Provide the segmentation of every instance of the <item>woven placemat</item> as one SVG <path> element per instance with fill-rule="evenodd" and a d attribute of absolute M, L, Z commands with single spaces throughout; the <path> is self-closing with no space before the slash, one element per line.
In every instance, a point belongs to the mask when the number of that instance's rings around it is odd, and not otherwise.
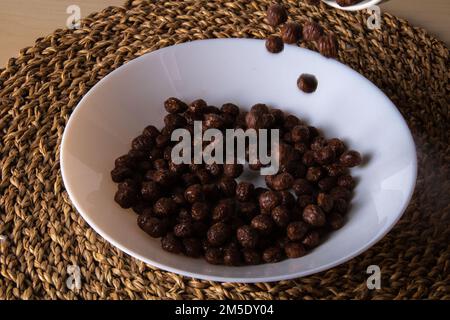
<path fill-rule="evenodd" d="M 309 18 L 320 20 L 323 26 L 338 36 L 340 49 L 339 60 L 365 75 L 387 94 L 399 108 L 414 134 L 419 158 L 419 174 L 415 195 L 402 219 L 390 233 L 374 247 L 343 265 L 315 275 L 290 281 L 253 284 L 230 284 L 196 280 L 156 269 L 132 258 L 113 247 L 95 233 L 74 209 L 62 184 L 59 162 L 59 148 L 63 131 L 71 113 L 83 95 L 104 76 L 126 62 L 148 52 L 170 45 L 196 39 L 235 37 L 265 38 L 276 30 L 263 22 L 268 1 L 163 1 L 156 3 L 138 0 L 128 2 L 122 7 L 110 7 L 83 20 L 80 30 L 57 30 L 47 37 L 38 39 L 34 46 L 22 50 L 17 58 L 10 59 L 6 68 L 0 70 L 0 147 L 1 153 L 0 200 L 0 234 L 7 239 L 0 239 L 0 299 L 34 298 L 89 299 L 144 298 L 193 299 L 298 299 L 329 298 L 396 299 L 409 298 L 450 299 L 450 249 L 449 114 L 449 52 L 445 45 L 420 29 L 412 27 L 406 22 L 384 13 L 380 29 L 371 31 L 366 26 L 367 12 L 349 13 L 328 8 L 309 6 L 298 0 L 286 1 L 291 18 L 301 22 Z M 67 267 L 73 263 L 81 268 L 81 289 L 73 291 L 66 287 Z M 382 273 L 381 290 L 369 290 L 366 285 L 368 265 L 379 265 Z"/>

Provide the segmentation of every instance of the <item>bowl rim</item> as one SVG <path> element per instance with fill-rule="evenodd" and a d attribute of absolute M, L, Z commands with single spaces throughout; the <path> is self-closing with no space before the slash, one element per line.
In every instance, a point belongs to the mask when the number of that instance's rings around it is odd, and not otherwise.
<path fill-rule="evenodd" d="M 360 3 L 353 5 L 345 7 L 339 6 L 336 2 L 335 0 L 322 0 L 322 2 L 337 9 L 343 10 L 346 11 L 356 11 L 365 9 L 369 8 L 374 5 L 380 4 L 383 0 L 368 0 L 364 3 Z"/>
<path fill-rule="evenodd" d="M 335 62 L 341 64 L 346 67 L 358 77 L 380 92 L 387 104 L 390 104 L 394 111 L 399 117 L 406 127 L 411 146 L 413 146 L 414 156 L 411 160 L 412 170 L 412 182 L 407 193 L 406 200 L 393 221 L 382 230 L 367 243 L 359 249 L 354 251 L 347 255 L 327 264 L 325 264 L 306 272 L 301 270 L 295 273 L 272 276 L 246 277 L 233 277 L 210 275 L 186 271 L 175 267 L 168 266 L 143 256 L 127 248 L 119 243 L 105 232 L 91 219 L 89 214 L 80 208 L 82 207 L 74 195 L 73 189 L 70 181 L 68 180 L 66 171 L 68 171 L 64 159 L 67 152 L 67 136 L 73 126 L 83 107 L 84 102 L 95 92 L 94 88 L 104 82 L 114 73 L 118 70 L 130 64 L 134 64 L 152 54 L 159 54 L 164 51 L 169 50 L 174 46 L 188 46 L 198 42 L 229 42 L 233 41 L 262 42 L 265 40 L 257 39 L 225 38 L 227 39 L 205 39 L 186 42 L 162 48 L 145 54 L 132 60 L 113 70 L 95 84 L 80 100 L 72 112 L 63 133 L 60 148 L 60 167 L 63 183 L 71 201 L 78 212 L 92 229 L 107 241 L 127 254 L 143 262 L 162 270 L 175 273 L 183 276 L 210 281 L 234 283 L 247 283 L 270 282 L 294 279 L 307 276 L 321 272 L 342 264 L 361 254 L 370 248 L 383 238 L 395 225 L 403 215 L 410 202 L 414 192 L 417 178 L 417 150 L 410 130 L 405 120 L 398 109 L 388 97 L 374 84 L 368 79 L 350 67 L 336 60 Z M 311 51 L 305 48 L 298 47 L 295 49 Z"/>

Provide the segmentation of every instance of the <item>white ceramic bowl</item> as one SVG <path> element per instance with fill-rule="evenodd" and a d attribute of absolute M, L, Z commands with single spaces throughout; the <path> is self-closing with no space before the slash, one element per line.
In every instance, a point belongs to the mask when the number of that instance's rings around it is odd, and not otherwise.
<path fill-rule="evenodd" d="M 380 4 L 383 0 L 365 0 L 361 2 L 354 5 L 343 7 L 337 4 L 338 3 L 334 0 L 322 0 L 322 1 L 331 6 L 342 10 L 350 11 L 354 11 L 361 10 L 369 8 L 374 5 Z"/>
<path fill-rule="evenodd" d="M 65 130 L 61 150 L 61 169 L 65 186 L 74 205 L 90 226 L 111 243 L 132 256 L 157 267 L 184 275 L 211 280 L 235 282 L 250 282 L 273 281 L 309 275 L 338 265 L 365 251 L 385 235 L 402 215 L 413 192 L 416 176 L 416 156 L 414 143 L 405 121 L 390 100 L 367 79 L 339 62 L 325 58 L 315 52 L 289 45 L 279 55 L 266 52 L 264 40 L 222 39 L 190 42 L 162 49 L 145 55 L 126 64 L 105 77 L 86 94 L 75 109 Z M 167 253 L 161 249 L 159 240 L 153 239 L 138 228 L 134 211 L 121 209 L 113 200 L 116 186 L 111 180 L 110 174 L 115 158 L 127 152 L 131 141 L 148 124 L 162 125 L 164 99 L 175 96 L 188 101 L 201 97 L 214 106 L 230 101 L 246 108 L 260 101 L 297 115 L 324 130 L 328 137 L 342 137 L 351 148 L 361 151 L 368 161 L 366 165 L 352 171 L 359 181 L 345 227 L 330 235 L 328 240 L 304 257 L 255 266 L 231 267 L 209 265 L 205 261 Z M 296 81 L 301 72 L 317 75 L 319 85 L 315 94 L 306 94 L 297 90 Z"/>

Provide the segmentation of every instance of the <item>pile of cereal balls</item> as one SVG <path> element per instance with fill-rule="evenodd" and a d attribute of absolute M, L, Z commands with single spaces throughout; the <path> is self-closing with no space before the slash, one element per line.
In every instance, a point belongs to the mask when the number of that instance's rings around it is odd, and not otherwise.
<path fill-rule="evenodd" d="M 281 3 L 274 3 L 268 7 L 266 14 L 266 22 L 273 27 L 281 26 L 280 35 L 270 35 L 266 41 L 266 49 L 272 53 L 280 53 L 284 48 L 284 43 L 289 44 L 295 44 L 301 41 L 313 42 L 320 53 L 325 56 L 331 58 L 337 57 L 338 53 L 338 44 L 335 35 L 330 32 L 324 32 L 324 29 L 316 22 L 312 20 L 309 20 L 302 24 L 294 21 L 288 21 L 288 16 L 287 11 Z M 309 4 L 317 4 L 321 1 L 317 0 L 318 1 L 308 1 Z"/>
<path fill-rule="evenodd" d="M 164 127 L 160 130 L 151 125 L 132 141 L 130 151 L 115 160 L 115 166 L 111 173 L 112 180 L 119 184 L 114 200 L 123 208 L 132 208 L 138 215 L 137 222 L 140 228 L 152 237 L 161 239 L 162 248 L 167 251 L 192 257 L 204 257 L 208 263 L 235 266 L 277 262 L 287 258 L 299 258 L 318 245 L 326 234 L 341 227 L 344 223 L 355 182 L 347 169 L 361 164 L 361 157 L 358 152 L 347 149 L 344 143 L 337 138 L 325 139 L 315 127 L 309 126 L 295 116 L 262 104 L 254 105 L 249 112 L 241 110 L 235 104 L 228 103 L 219 108 L 208 104 L 200 99 L 187 104 L 176 98 L 169 98 L 163 103 L 168 113 L 164 118 Z M 192 132 L 195 120 L 202 121 L 203 127 L 224 130 L 228 128 L 280 129 L 279 155 L 280 167 L 278 174 L 265 177 L 267 187 L 255 187 L 252 183 L 236 180 L 245 171 L 242 164 L 176 164 L 171 161 L 171 149 L 178 142 L 170 140 L 173 129 L 184 128 Z M 262 166 L 259 162 L 248 166 L 250 170 L 259 171 Z"/>

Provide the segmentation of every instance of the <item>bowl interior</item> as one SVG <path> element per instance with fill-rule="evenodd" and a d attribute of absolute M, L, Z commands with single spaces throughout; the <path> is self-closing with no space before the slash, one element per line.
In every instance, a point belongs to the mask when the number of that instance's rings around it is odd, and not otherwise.
<path fill-rule="evenodd" d="M 416 159 L 413 141 L 404 120 L 389 99 L 368 80 L 339 62 L 325 58 L 314 52 L 293 46 L 287 46 L 281 54 L 274 55 L 267 52 L 263 41 L 255 40 L 224 39 L 196 41 L 162 49 L 133 60 L 108 75 L 86 94 L 73 113 L 64 134 L 61 153 L 61 166 L 65 186 L 75 206 L 89 224 L 103 237 L 127 253 L 152 265 L 181 274 L 210 280 L 247 282 L 280 280 L 311 274 L 339 264 L 364 251 L 382 237 L 400 217 L 412 195 L 416 174 Z M 121 209 L 113 200 L 116 186 L 111 180 L 110 173 L 115 159 L 129 150 L 130 142 L 147 124 L 162 125 L 164 99 L 173 95 L 188 102 L 201 97 L 214 106 L 232 102 L 244 108 L 260 102 L 285 110 L 300 117 L 323 130 L 326 136 L 343 138 L 349 147 L 362 152 L 367 164 L 352 171 L 359 181 L 345 227 L 330 235 L 328 240 L 304 257 L 274 264 L 240 267 L 213 266 L 200 259 L 194 259 L 167 253 L 161 249 L 159 240 L 151 238 L 138 228 L 134 211 Z M 315 74 L 320 84 L 314 94 L 304 94 L 297 89 L 296 80 L 301 73 Z"/>

